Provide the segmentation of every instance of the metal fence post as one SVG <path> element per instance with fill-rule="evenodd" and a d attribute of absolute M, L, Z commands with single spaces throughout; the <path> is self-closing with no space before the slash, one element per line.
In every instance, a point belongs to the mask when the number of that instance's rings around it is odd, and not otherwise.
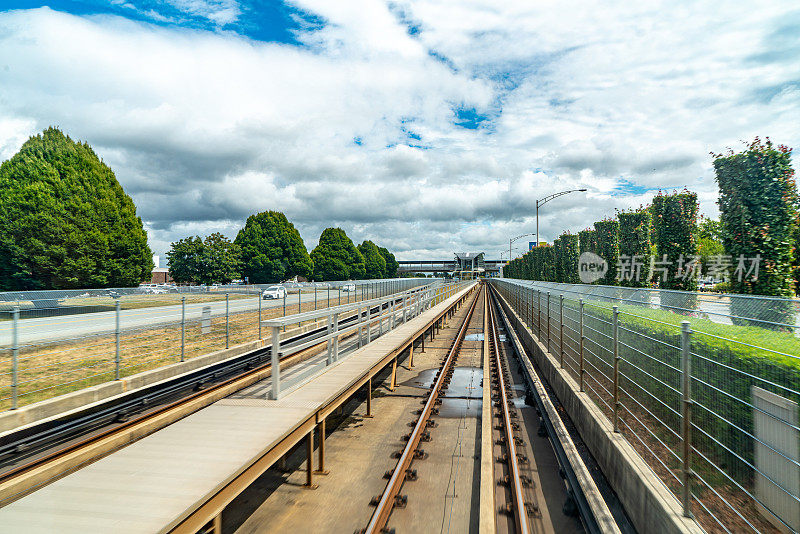
<path fill-rule="evenodd" d="M 262 299 L 261 295 L 259 295 L 258 300 L 258 338 L 259 340 L 263 339 L 262 332 Z"/>
<path fill-rule="evenodd" d="M 229 295 L 230 294 L 226 293 L 226 346 L 225 344 L 227 350 L 229 347 Z"/>
<path fill-rule="evenodd" d="M 584 300 L 581 298 L 579 302 L 579 337 L 580 341 L 579 358 L 579 391 L 584 392 Z"/>
<path fill-rule="evenodd" d="M 537 290 L 537 331 L 539 340 L 541 341 L 542 334 L 541 307 L 542 309 L 541 302 L 541 290 Z"/>
<path fill-rule="evenodd" d="M 564 297 L 563 293 L 560 294 L 559 311 L 559 327 L 560 331 L 559 340 L 560 367 L 563 369 L 564 365 L 564 341 L 563 343 L 564 332 L 563 309 Z"/>
<path fill-rule="evenodd" d="M 550 353 L 550 337 L 551 339 L 550 332 L 550 293 L 548 290 L 547 295 L 546 303 L 547 307 L 546 309 L 547 321 L 546 325 L 547 327 L 547 352 Z"/>
<path fill-rule="evenodd" d="M 337 288 L 338 294 L 338 305 L 341 305 L 341 286 Z"/>
<path fill-rule="evenodd" d="M 185 296 L 182 296 L 181 303 L 182 301 L 181 308 L 182 306 L 181 313 L 181 356 L 180 360 L 182 363 L 185 359 Z"/>
<path fill-rule="evenodd" d="M 12 310 L 12 409 L 17 409 L 18 405 L 18 384 L 19 386 L 18 373 L 19 341 L 18 334 L 19 310 L 19 306 L 14 306 Z"/>
<path fill-rule="evenodd" d="M 683 515 L 687 517 L 692 517 L 690 504 L 691 494 L 690 482 L 691 478 L 691 394 L 691 365 L 690 338 L 691 330 L 689 321 L 682 321 L 681 326 L 682 395 L 682 438 L 683 442 L 682 461 L 682 493 Z"/>
<path fill-rule="evenodd" d="M 317 310 L 317 288 L 315 283 L 314 288 L 314 310 Z"/>
<path fill-rule="evenodd" d="M 117 297 L 115 304 L 115 380 L 120 380 L 120 301 Z"/>
<path fill-rule="evenodd" d="M 613 312 L 612 316 L 613 338 L 613 356 L 614 360 L 613 369 L 613 395 L 614 399 L 613 416 L 613 424 L 614 432 L 619 432 L 619 344 L 618 315 L 619 313 L 618 306 L 612 306 Z"/>

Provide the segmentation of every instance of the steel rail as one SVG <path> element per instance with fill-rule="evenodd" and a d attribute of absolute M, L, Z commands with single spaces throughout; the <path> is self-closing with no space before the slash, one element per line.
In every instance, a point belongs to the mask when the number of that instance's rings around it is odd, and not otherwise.
<path fill-rule="evenodd" d="M 493 354 L 500 398 L 500 404 L 504 431 L 508 465 L 510 474 L 509 483 L 512 495 L 512 505 L 516 528 L 516 533 L 527 534 L 530 530 L 528 522 L 527 510 L 525 506 L 522 479 L 517 454 L 516 443 L 511 420 L 508 398 L 500 353 L 500 346 L 497 325 L 493 307 L 492 300 L 488 300 L 486 313 L 490 316 L 487 322 L 488 329 L 489 347 Z"/>
<path fill-rule="evenodd" d="M 467 330 L 479 297 L 476 295 L 471 304 L 451 348 L 439 370 L 436 381 L 430 392 L 421 414 L 416 424 L 392 474 L 380 498 L 367 526 L 363 531 L 366 534 L 374 534 L 382 532 L 394 507 L 400 490 L 406 478 L 407 471 L 412 461 L 435 404 L 439 397 L 449 368 L 455 359 Z"/>

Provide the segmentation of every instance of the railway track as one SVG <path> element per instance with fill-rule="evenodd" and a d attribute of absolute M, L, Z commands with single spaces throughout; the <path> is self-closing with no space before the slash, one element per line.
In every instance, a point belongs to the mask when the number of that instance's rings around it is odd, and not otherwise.
<path fill-rule="evenodd" d="M 373 533 L 392 531 L 387 527 L 393 509 L 425 504 L 410 502 L 414 498 L 402 493 L 406 483 L 414 483 L 418 473 L 412 466 L 414 462 L 428 457 L 421 447 L 422 442 L 436 439 L 433 418 L 438 415 L 438 407 L 445 398 L 467 331 L 476 325 L 482 325 L 484 365 L 489 365 L 491 385 L 481 384 L 490 391 L 488 396 L 491 407 L 490 440 L 483 440 L 481 455 L 488 455 L 491 466 L 489 470 L 481 472 L 480 491 L 490 490 L 490 502 L 481 505 L 481 514 L 490 514 L 491 532 L 554 532 L 547 513 L 541 513 L 545 505 L 541 491 L 536 492 L 536 476 L 529 467 L 532 461 L 531 454 L 524 446 L 524 429 L 520 427 L 518 414 L 513 402 L 513 393 L 505 355 L 501 346 L 499 329 L 488 291 L 484 288 L 475 295 L 460 323 L 450 347 L 440 364 L 417 419 L 395 466 L 387 475 L 389 479 L 382 494 L 374 498 L 371 503 L 375 508 L 367 526 L 358 532 Z"/>
<path fill-rule="evenodd" d="M 531 389 L 526 376 L 529 369 L 519 363 L 527 356 L 521 354 L 494 295 L 485 284 L 451 327 L 455 332 L 447 351 L 437 362 L 432 384 L 424 396 L 423 407 L 416 418 L 393 467 L 383 478 L 389 478 L 382 492 L 370 501 L 374 508 L 366 525 L 355 532 L 368 533 L 414 531 L 423 528 L 438 530 L 438 509 L 431 506 L 435 483 L 422 484 L 423 477 L 445 479 L 449 470 L 453 479 L 452 464 L 428 444 L 430 455 L 421 448 L 427 442 L 452 440 L 436 422 L 443 422 L 439 413 L 442 403 L 456 398 L 449 386 L 460 357 L 464 356 L 465 339 L 482 339 L 483 393 L 481 424 L 475 427 L 480 466 L 475 466 L 476 475 L 469 484 L 462 483 L 457 492 L 455 483 L 446 487 L 451 499 L 462 498 L 467 504 L 462 507 L 462 517 L 448 519 L 446 528 L 466 529 L 494 533 L 615 532 L 615 528 L 602 528 L 588 506 L 585 491 L 593 492 L 591 499 L 603 501 L 595 487 L 583 488 L 572 467 L 564 458 L 564 445 L 557 442 L 564 437 L 555 432 L 545 432 L 555 426 L 542 399 L 533 400 L 541 391 Z M 571 514 L 576 502 L 579 514 Z M 466 470 L 471 462 L 466 459 Z"/>

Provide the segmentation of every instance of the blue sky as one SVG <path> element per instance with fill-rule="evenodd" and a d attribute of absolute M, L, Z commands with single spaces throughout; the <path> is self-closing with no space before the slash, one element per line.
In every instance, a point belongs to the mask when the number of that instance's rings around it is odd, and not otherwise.
<path fill-rule="evenodd" d="M 442 256 L 458 250 L 502 251 L 509 236 L 534 231 L 534 201 L 555 191 L 585 187 L 589 192 L 561 197 L 540 213 L 540 235 L 548 241 L 567 230 L 575 232 L 620 210 L 647 204 L 658 189 L 697 190 L 703 213 L 715 216 L 717 194 L 709 155 L 759 135 L 797 148 L 800 137 L 800 9 L 788 1 L 771 2 L 756 9 L 736 1 L 650 2 L 583 1 L 567 4 L 452 0 L 295 0 L 284 2 L 232 0 L 6 0 L 0 13 L 0 160 L 10 157 L 28 137 L 52 124 L 94 147 L 134 199 L 155 251 L 163 255 L 172 240 L 219 231 L 233 237 L 249 214 L 268 209 L 282 210 L 297 225 L 310 249 L 326 226 L 341 225 L 356 242 L 369 238 L 409 259 Z"/>

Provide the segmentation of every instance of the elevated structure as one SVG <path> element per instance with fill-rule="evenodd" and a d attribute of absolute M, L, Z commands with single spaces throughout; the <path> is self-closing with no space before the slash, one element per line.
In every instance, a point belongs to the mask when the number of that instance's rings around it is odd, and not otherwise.
<path fill-rule="evenodd" d="M 485 260 L 485 252 L 459 252 L 454 254 L 454 258 L 449 260 L 414 260 L 398 261 L 399 265 L 398 274 L 407 273 L 430 273 L 443 272 L 452 273 L 460 271 L 468 271 L 485 272 L 487 276 L 495 276 L 500 272 L 500 268 L 507 263 L 503 260 Z"/>

